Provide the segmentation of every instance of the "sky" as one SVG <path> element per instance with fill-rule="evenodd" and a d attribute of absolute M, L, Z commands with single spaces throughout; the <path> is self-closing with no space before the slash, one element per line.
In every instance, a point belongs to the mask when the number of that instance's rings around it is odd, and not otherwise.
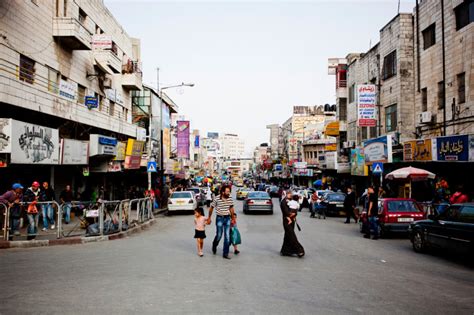
<path fill-rule="evenodd" d="M 141 0 L 104 0 L 105 4 L 130 36 L 141 38 L 141 56 L 143 64 L 143 81 L 153 86 L 157 83 L 156 67 L 160 68 L 160 87 L 186 83 L 195 83 L 193 88 L 168 89 L 166 93 L 179 105 L 179 112 L 191 121 L 191 129 L 199 129 L 203 136 L 209 131 L 237 134 L 246 141 L 246 150 L 249 154 L 260 143 L 269 142 L 268 124 L 282 123 L 290 117 L 294 105 L 335 104 L 335 76 L 328 75 L 327 60 L 332 57 L 343 57 L 352 52 L 364 52 L 379 41 L 379 30 L 397 14 L 398 0 L 347 1 L 337 0 L 322 1 L 318 0 L 261 0 L 257 1 L 241 0 L 188 1 Z M 413 12 L 415 0 L 400 0 L 400 12 Z"/>

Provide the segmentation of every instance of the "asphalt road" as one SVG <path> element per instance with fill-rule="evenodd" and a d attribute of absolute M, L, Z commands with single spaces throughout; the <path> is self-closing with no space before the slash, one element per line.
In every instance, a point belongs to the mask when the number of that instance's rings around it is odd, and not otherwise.
<path fill-rule="evenodd" d="M 409 240 L 401 238 L 366 240 L 361 237 L 355 224 L 345 225 L 340 217 L 324 220 L 310 219 L 306 209 L 298 218 L 303 231 L 297 234 L 306 251 L 305 258 L 281 257 L 279 253 L 283 237 L 280 208 L 275 207 L 275 215 L 242 215 L 241 201 L 238 201 L 239 225 L 243 240 L 240 255 L 228 260 L 222 259 L 222 245 L 218 250 L 218 255 L 212 255 L 211 248 L 214 225 L 208 227 L 204 258 L 197 257 L 193 235 L 193 218 L 190 214 L 158 218 L 159 223 L 146 232 L 121 240 L 80 245 L 26 249 L 0 250 L 0 314 L 30 313 L 85 314 L 173 313 L 204 314 L 225 313 L 246 314 L 474 314 L 474 269 L 469 262 L 444 255 L 414 254 Z"/>

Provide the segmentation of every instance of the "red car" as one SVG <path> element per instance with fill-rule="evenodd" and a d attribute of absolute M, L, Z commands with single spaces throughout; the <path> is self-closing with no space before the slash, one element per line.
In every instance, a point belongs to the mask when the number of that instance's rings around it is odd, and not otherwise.
<path fill-rule="evenodd" d="M 379 209 L 378 213 L 379 223 L 379 235 L 382 236 L 390 232 L 408 232 L 409 227 L 412 222 L 424 219 L 425 215 L 420 205 L 414 199 L 396 198 L 379 199 Z M 367 212 L 365 209 L 360 216 L 360 229 L 361 233 L 365 232 L 364 230 L 367 225 Z"/>

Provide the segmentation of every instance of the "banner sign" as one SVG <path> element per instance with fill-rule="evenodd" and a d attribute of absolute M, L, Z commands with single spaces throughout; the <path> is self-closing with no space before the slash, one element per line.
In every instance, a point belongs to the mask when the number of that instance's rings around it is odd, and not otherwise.
<path fill-rule="evenodd" d="M 124 165 L 124 169 L 140 169 L 141 163 L 141 156 L 126 156 Z"/>
<path fill-rule="evenodd" d="M 188 121 L 177 121 L 177 157 L 180 158 L 189 159 L 190 139 L 190 122 Z"/>
<path fill-rule="evenodd" d="M 340 132 L 340 123 L 339 121 L 335 121 L 327 124 L 325 128 L 325 135 L 328 136 L 335 136 L 335 137 L 339 136 Z"/>
<path fill-rule="evenodd" d="M 437 159 L 439 161 L 469 161 L 469 151 L 470 141 L 468 135 L 463 135 L 459 136 L 436 137 Z"/>
<path fill-rule="evenodd" d="M 306 169 L 307 167 L 307 162 L 294 162 L 293 164 L 293 168 L 298 169 Z"/>
<path fill-rule="evenodd" d="M 137 156 L 141 158 L 141 154 L 142 155 L 145 142 L 144 141 L 140 141 L 133 139 L 128 139 L 127 143 L 126 152 L 126 156 Z"/>
<path fill-rule="evenodd" d="M 85 96 L 85 104 L 89 110 L 94 108 L 98 108 L 98 98 L 94 96 Z"/>
<path fill-rule="evenodd" d="M 357 94 L 358 126 L 363 127 L 372 127 L 376 126 L 376 85 L 357 85 Z"/>
<path fill-rule="evenodd" d="M 392 138 L 389 134 L 389 136 L 384 136 L 377 138 L 368 140 L 364 142 L 364 148 L 365 162 L 369 165 L 373 163 L 373 162 L 392 163 Z"/>
<path fill-rule="evenodd" d="M 196 135 L 194 141 L 194 146 L 195 148 L 199 148 L 200 146 L 200 136 L 198 135 Z"/>
<path fill-rule="evenodd" d="M 325 147 L 325 149 L 323 150 L 328 151 L 337 151 L 337 144 L 335 143 L 331 144 L 326 144 Z"/>
<path fill-rule="evenodd" d="M 298 176 L 303 176 L 312 177 L 313 175 L 313 169 L 308 169 L 304 168 L 306 169 L 294 169 L 293 171 L 293 175 Z"/>
<path fill-rule="evenodd" d="M 0 118 L 0 153 L 11 153 L 11 134 L 12 120 L 7 118 Z"/>
<path fill-rule="evenodd" d="M 59 92 L 60 96 L 62 96 L 70 100 L 75 100 L 76 98 L 78 87 L 77 83 L 73 82 L 66 81 L 61 79 L 59 85 Z"/>
<path fill-rule="evenodd" d="M 124 142 L 118 142 L 117 147 L 117 153 L 114 159 L 116 161 L 124 161 L 125 159 L 126 154 L 125 153 L 127 145 L 127 142 L 123 141 Z"/>
<path fill-rule="evenodd" d="M 413 161 L 433 161 L 432 150 L 432 144 L 431 139 L 425 139 L 423 140 L 413 140 L 404 142 L 403 147 L 403 157 L 404 161 L 408 162 Z"/>
<path fill-rule="evenodd" d="M 368 176 L 368 169 L 365 165 L 365 159 L 364 150 L 360 148 L 354 148 L 356 149 L 351 149 L 351 175 L 360 176 Z"/>
<path fill-rule="evenodd" d="M 103 155 L 107 155 L 116 156 L 117 154 L 117 146 L 118 142 L 117 139 L 97 134 L 91 134 L 90 139 L 89 156 Z"/>
<path fill-rule="evenodd" d="M 68 139 L 61 139 L 61 146 L 62 150 L 61 155 L 61 164 L 66 165 L 88 165 L 89 141 L 83 141 Z"/>
<path fill-rule="evenodd" d="M 11 162 L 13 164 L 59 164 L 59 155 L 60 151 L 59 146 L 59 134 L 58 130 L 42 126 L 21 122 L 22 121 L 11 120 L 12 124 L 12 139 Z"/>
<path fill-rule="evenodd" d="M 99 34 L 94 34 L 92 38 L 92 49 L 96 49 L 100 50 L 107 49 L 112 49 L 112 37 L 111 35 Z"/>
<path fill-rule="evenodd" d="M 337 152 L 335 151 L 331 151 L 329 152 L 325 152 L 325 155 L 326 169 L 337 169 Z"/>

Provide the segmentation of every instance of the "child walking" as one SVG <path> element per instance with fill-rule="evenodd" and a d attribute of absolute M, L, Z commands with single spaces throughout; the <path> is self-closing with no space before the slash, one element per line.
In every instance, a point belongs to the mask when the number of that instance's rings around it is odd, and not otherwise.
<path fill-rule="evenodd" d="M 204 240 L 206 237 L 205 230 L 205 226 L 207 219 L 204 215 L 204 210 L 200 207 L 196 209 L 194 213 L 195 217 L 194 221 L 195 229 L 195 234 L 194 238 L 196 238 L 198 255 L 201 257 L 203 256 L 203 244 Z"/>

